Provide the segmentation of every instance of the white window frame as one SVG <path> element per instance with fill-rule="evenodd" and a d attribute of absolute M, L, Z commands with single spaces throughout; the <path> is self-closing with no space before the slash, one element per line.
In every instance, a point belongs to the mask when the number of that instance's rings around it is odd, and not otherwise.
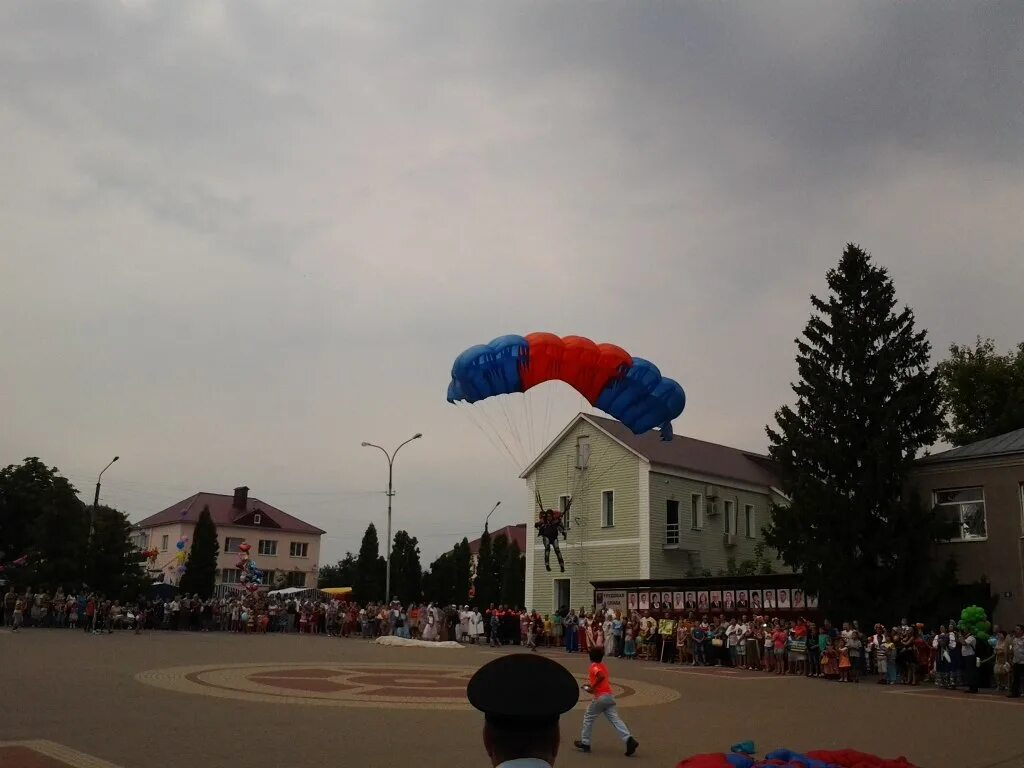
<path fill-rule="evenodd" d="M 289 556 L 293 558 L 303 559 L 308 558 L 308 542 L 290 542 Z M 296 554 L 297 549 L 303 553 L 301 554 Z"/>
<path fill-rule="evenodd" d="M 680 539 L 681 528 L 680 519 L 680 509 L 681 505 L 677 499 L 666 499 L 665 541 L 666 546 L 678 546 Z M 675 503 L 676 519 L 673 532 L 673 525 L 669 520 L 669 507 Z"/>
<path fill-rule="evenodd" d="M 723 521 L 726 534 L 736 535 L 737 520 L 736 503 L 733 499 L 723 499 Z"/>
<path fill-rule="evenodd" d="M 1024 482 L 1019 483 L 1021 514 L 1021 538 L 1024 539 Z"/>
<path fill-rule="evenodd" d="M 691 530 L 696 531 L 702 531 L 704 527 L 705 515 L 704 498 L 702 494 L 690 494 L 690 522 Z"/>
<path fill-rule="evenodd" d="M 258 555 L 263 556 L 272 557 L 277 555 L 277 540 L 258 540 Z M 267 547 L 264 547 L 265 544 L 271 545 Z"/>
<path fill-rule="evenodd" d="M 169 535 L 165 534 L 161 536 L 161 551 L 165 553 L 168 549 L 169 539 Z"/>
<path fill-rule="evenodd" d="M 241 551 L 238 547 L 245 541 L 244 537 L 234 537 L 226 536 L 225 541 L 224 552 L 230 554 L 238 553 Z M 232 542 L 237 542 L 233 549 L 231 546 Z"/>
<path fill-rule="evenodd" d="M 226 584 L 240 584 L 241 570 L 233 568 L 222 568 L 220 572 L 221 583 Z"/>
<path fill-rule="evenodd" d="M 942 543 L 953 543 L 951 544 L 980 542 L 988 540 L 987 505 L 984 486 L 964 486 L 936 489 L 932 491 L 933 508 L 942 507 L 962 506 L 962 504 L 946 503 L 939 503 L 938 498 L 939 494 L 944 493 L 968 491 L 978 489 L 981 494 L 982 513 L 985 525 L 985 536 L 972 536 L 968 538 L 963 538 L 963 518 L 961 512 L 960 519 L 960 532 L 957 537 L 948 539 Z"/>
<path fill-rule="evenodd" d="M 589 468 L 589 461 L 591 453 L 591 448 L 589 439 L 589 435 L 582 435 L 577 438 L 576 444 L 576 469 L 585 469 Z"/>
<path fill-rule="evenodd" d="M 600 511 L 601 517 L 601 528 L 611 528 L 615 527 L 615 493 L 614 489 L 606 489 L 601 491 L 601 507 Z M 610 500 L 610 508 L 606 506 L 606 498 Z M 608 514 L 609 510 L 611 514 Z"/>
<path fill-rule="evenodd" d="M 260 525 L 261 523 L 261 514 L 259 513 L 255 513 L 254 515 L 253 524 L 256 525 Z"/>
<path fill-rule="evenodd" d="M 753 539 L 757 538 L 755 533 L 756 523 L 756 509 L 754 504 L 744 504 L 746 535 L 747 539 Z"/>
<path fill-rule="evenodd" d="M 562 514 L 562 520 L 567 530 L 571 527 L 570 522 L 570 517 L 566 513 L 566 509 L 569 504 L 570 496 L 569 494 L 563 494 L 559 496 L 559 510 Z"/>

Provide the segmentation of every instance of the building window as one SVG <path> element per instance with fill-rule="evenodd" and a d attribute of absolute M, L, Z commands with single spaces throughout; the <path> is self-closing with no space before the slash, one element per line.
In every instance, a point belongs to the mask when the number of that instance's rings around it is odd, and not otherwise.
<path fill-rule="evenodd" d="M 567 513 L 570 505 L 570 495 L 561 495 L 559 498 L 559 510 L 562 514 L 562 520 L 567 530 L 571 527 L 570 522 L 570 518 Z"/>
<path fill-rule="evenodd" d="M 979 487 L 935 491 L 934 498 L 941 520 L 949 524 L 952 530 L 949 541 L 973 541 L 987 539 L 987 528 L 983 488 Z"/>
<path fill-rule="evenodd" d="M 679 501 L 672 499 L 666 501 L 666 545 L 678 545 L 680 529 L 679 520 Z"/>
<path fill-rule="evenodd" d="M 288 572 L 286 578 L 287 587 L 305 587 L 306 574 L 303 572 Z"/>
<path fill-rule="evenodd" d="M 579 469 L 585 469 L 589 466 L 590 449 L 589 436 L 582 436 L 577 439 L 577 460 L 576 467 Z"/>
<path fill-rule="evenodd" d="M 264 571 L 263 584 L 268 585 L 273 589 L 274 582 L 276 577 L 276 573 L 273 569 Z"/>
<path fill-rule="evenodd" d="M 221 583 L 228 584 L 235 584 L 240 583 L 241 570 L 230 568 L 224 568 L 221 572 Z"/>
<path fill-rule="evenodd" d="M 702 530 L 704 523 L 703 497 L 699 494 L 691 494 L 691 529 L 697 531 Z"/>
<path fill-rule="evenodd" d="M 273 540 L 259 540 L 258 545 L 258 554 L 265 556 L 276 556 L 277 552 L 277 541 Z"/>
<path fill-rule="evenodd" d="M 298 542 L 290 542 L 290 557 L 303 558 L 308 557 L 308 543 Z"/>
<path fill-rule="evenodd" d="M 601 497 L 602 502 L 601 506 L 602 514 L 602 527 L 614 527 L 614 491 L 607 490 L 602 492 Z"/>
<path fill-rule="evenodd" d="M 723 523 L 725 528 L 724 532 L 728 534 L 735 534 L 737 526 L 735 502 L 730 500 L 723 501 L 725 514 Z"/>
<path fill-rule="evenodd" d="M 748 504 L 744 506 L 745 517 L 746 535 L 749 539 L 756 538 L 756 526 L 755 509 L 753 505 Z"/>
<path fill-rule="evenodd" d="M 253 524 L 256 525 L 260 525 L 261 523 L 261 515 L 260 513 L 256 513 L 255 515 L 254 513 Z"/>
<path fill-rule="evenodd" d="M 225 553 L 236 553 L 240 551 L 239 547 L 245 539 L 237 537 L 225 537 Z"/>
<path fill-rule="evenodd" d="M 168 551 L 169 536 L 167 535 L 162 535 L 161 540 L 161 551 L 164 552 Z"/>

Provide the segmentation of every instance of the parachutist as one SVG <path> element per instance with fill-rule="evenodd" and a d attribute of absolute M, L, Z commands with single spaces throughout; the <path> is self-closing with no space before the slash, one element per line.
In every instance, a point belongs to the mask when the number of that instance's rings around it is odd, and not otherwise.
<path fill-rule="evenodd" d="M 551 571 L 550 560 L 550 553 L 553 548 L 561 571 L 565 572 L 564 561 L 558 545 L 558 537 L 560 533 L 563 539 L 567 541 L 567 533 L 564 523 L 564 515 L 568 513 L 572 502 L 572 497 L 568 497 L 564 511 L 545 509 L 538 491 L 537 500 L 539 511 L 539 518 L 535 526 L 544 543 L 544 559 L 546 571 Z"/>

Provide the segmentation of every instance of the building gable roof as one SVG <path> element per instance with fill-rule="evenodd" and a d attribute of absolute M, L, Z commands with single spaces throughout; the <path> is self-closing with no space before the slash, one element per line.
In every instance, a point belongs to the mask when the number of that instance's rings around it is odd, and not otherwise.
<path fill-rule="evenodd" d="M 985 439 L 969 444 L 924 457 L 918 461 L 919 465 L 973 459 L 991 458 L 1017 454 L 1024 454 L 1024 427 L 1004 434 Z"/>
<path fill-rule="evenodd" d="M 522 477 L 529 475 L 545 457 L 581 419 L 599 429 L 618 443 L 650 464 L 663 466 L 728 480 L 734 480 L 769 488 L 779 486 L 780 482 L 773 469 L 771 460 L 768 456 L 675 434 L 671 441 L 663 441 L 659 431 L 650 431 L 641 435 L 634 435 L 625 425 L 613 419 L 582 413 L 525 469 Z"/>
<path fill-rule="evenodd" d="M 252 515 L 258 511 L 264 520 L 269 520 L 265 527 L 281 531 L 319 535 L 324 534 L 324 531 L 256 498 L 248 498 L 245 511 L 241 512 L 233 506 L 234 499 L 233 495 L 199 492 L 137 523 L 137 527 L 145 528 L 174 523 L 196 523 L 204 507 L 208 507 L 215 526 L 226 526 L 264 527 L 263 522 L 258 526 L 252 526 Z"/>
<path fill-rule="evenodd" d="M 518 545 L 520 552 L 526 553 L 526 524 L 507 525 L 494 531 L 489 531 L 492 543 L 499 535 L 504 535 L 508 540 L 510 545 L 513 541 Z M 470 552 L 473 556 L 478 553 L 481 539 L 477 538 L 469 543 Z"/>

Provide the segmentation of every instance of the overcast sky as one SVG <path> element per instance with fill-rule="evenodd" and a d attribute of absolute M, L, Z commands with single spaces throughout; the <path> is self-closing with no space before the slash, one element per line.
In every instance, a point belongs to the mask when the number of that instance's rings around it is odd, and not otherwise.
<path fill-rule="evenodd" d="M 90 500 L 96 473 L 115 453 L 123 457 L 104 478 L 103 500 L 139 519 L 199 490 L 229 492 L 236 485 L 327 530 L 323 563 L 356 549 L 368 520 L 384 526 L 386 466 L 382 455 L 359 447 L 363 439 L 392 446 L 419 430 L 426 437 L 403 450 L 396 464 L 395 524 L 420 538 L 425 564 L 463 535 L 474 538 L 494 500 L 504 500 L 491 525 L 525 520 L 531 504 L 514 463 L 444 396 L 453 359 L 465 347 L 504 334 L 547 330 L 616 342 L 681 381 L 689 398 L 677 432 L 750 449 L 765 449 L 764 425 L 790 396 L 795 338 L 846 241 L 857 241 L 892 271 L 900 299 L 913 307 L 938 352 L 981 333 L 1005 347 L 1024 339 L 1022 23 L 1019 3 L 335 2 L 102 1 L 69 3 L 26 0 L 0 5 L 0 465 L 34 455 L 61 468 Z M 552 394 L 552 436 L 580 403 L 564 393 Z"/>

